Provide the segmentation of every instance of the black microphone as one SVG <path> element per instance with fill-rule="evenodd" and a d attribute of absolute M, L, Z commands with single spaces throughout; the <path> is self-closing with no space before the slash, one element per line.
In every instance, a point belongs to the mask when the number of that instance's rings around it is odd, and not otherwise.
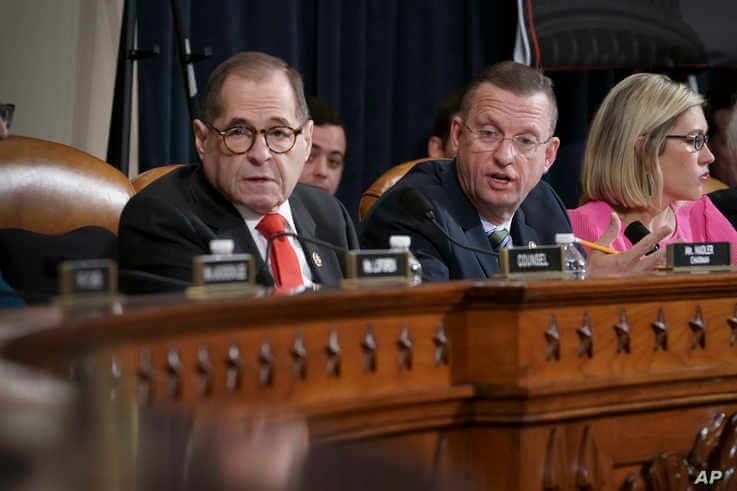
<path fill-rule="evenodd" d="M 463 244 L 452 237 L 437 220 L 432 205 L 423 194 L 413 188 L 408 188 L 401 192 L 398 201 L 411 215 L 420 220 L 428 221 L 434 225 L 442 234 L 447 239 L 454 244 L 464 249 L 475 252 L 487 255 L 498 256 L 499 253 L 492 251 L 478 248 Z"/>
<path fill-rule="evenodd" d="M 164 291 L 183 290 L 190 286 L 191 282 L 139 270 L 121 269 L 118 272 L 120 290 L 124 293 L 141 294 L 158 293 Z"/>
<path fill-rule="evenodd" d="M 634 221 L 629 224 L 625 229 L 624 234 L 630 241 L 633 245 L 641 241 L 644 237 L 650 233 L 649 229 L 643 224 L 639 221 Z M 649 255 L 659 250 L 659 244 L 656 243 L 645 255 Z"/>
<path fill-rule="evenodd" d="M 275 240 L 282 237 L 294 237 L 304 249 L 304 242 L 310 243 L 326 247 L 330 249 L 345 254 L 350 250 L 340 246 L 338 246 L 322 240 L 305 237 L 299 234 L 287 231 L 276 233 L 267 240 L 267 245 L 265 253 L 265 266 L 268 271 L 270 258 L 270 251 Z"/>

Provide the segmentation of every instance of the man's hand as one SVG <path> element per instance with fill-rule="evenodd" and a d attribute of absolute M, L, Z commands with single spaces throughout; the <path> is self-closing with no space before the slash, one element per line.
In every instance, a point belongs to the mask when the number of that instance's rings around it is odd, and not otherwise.
<path fill-rule="evenodd" d="M 665 248 L 647 256 L 643 256 L 655 245 L 671 234 L 672 230 L 665 226 L 659 228 L 647 235 L 640 241 L 632 246 L 629 250 L 616 254 L 606 254 L 592 249 L 588 255 L 587 268 L 589 272 L 598 276 L 613 273 L 625 273 L 652 270 L 659 264 L 663 263 L 665 259 Z M 610 218 L 610 224 L 596 243 L 609 247 L 619 233 L 622 225 L 618 215 L 613 212 Z"/>

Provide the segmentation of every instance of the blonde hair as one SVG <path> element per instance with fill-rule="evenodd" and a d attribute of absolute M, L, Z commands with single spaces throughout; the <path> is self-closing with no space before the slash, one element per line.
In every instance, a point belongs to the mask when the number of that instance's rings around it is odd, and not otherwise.
<path fill-rule="evenodd" d="M 667 135 L 679 117 L 691 107 L 704 105 L 704 99 L 682 84 L 675 82 L 665 75 L 640 73 L 630 76 L 618 83 L 608 94 L 599 108 L 593 121 L 586 146 L 582 179 L 583 193 L 582 202 L 601 199 L 616 208 L 646 208 L 662 195 L 663 179 L 659 163 L 659 156 L 663 152 Z"/>

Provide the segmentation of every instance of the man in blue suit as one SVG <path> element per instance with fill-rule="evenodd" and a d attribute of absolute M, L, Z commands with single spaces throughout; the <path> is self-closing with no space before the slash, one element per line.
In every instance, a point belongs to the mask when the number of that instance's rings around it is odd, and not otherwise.
<path fill-rule="evenodd" d="M 458 150 L 454 161 L 432 161 L 419 164 L 379 199 L 362 223 L 360 237 L 363 248 L 387 248 L 390 235 L 402 234 L 411 236 L 413 252 L 423 266 L 423 276 L 430 281 L 489 278 L 500 270 L 496 257 L 466 250 L 451 243 L 429 222 L 413 215 L 402 200 L 406 189 L 413 188 L 428 199 L 439 222 L 451 236 L 463 244 L 491 251 L 505 247 L 554 243 L 555 233 L 571 232 L 567 214 L 558 196 L 541 178 L 554 162 L 560 141 L 554 134 L 557 118 L 557 108 L 551 80 L 532 68 L 512 62 L 503 62 L 483 70 L 469 85 L 463 98 L 460 111 L 451 122 L 451 142 Z M 589 268 L 600 272 L 651 269 L 663 257 L 654 255 L 641 259 L 647 244 L 651 245 L 666 236 L 670 231 L 660 230 L 645 238 L 628 252 L 608 257 L 596 252 L 589 259 Z M 608 232 L 600 239 L 605 243 L 612 241 L 621 225 L 614 215 Z"/>

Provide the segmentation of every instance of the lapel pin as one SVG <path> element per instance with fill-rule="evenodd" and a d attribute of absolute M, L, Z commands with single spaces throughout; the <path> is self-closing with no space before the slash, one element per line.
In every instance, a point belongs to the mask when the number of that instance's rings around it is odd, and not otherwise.
<path fill-rule="evenodd" d="M 312 254 L 312 259 L 317 268 L 322 267 L 323 263 L 321 256 L 315 251 L 313 251 Z"/>

